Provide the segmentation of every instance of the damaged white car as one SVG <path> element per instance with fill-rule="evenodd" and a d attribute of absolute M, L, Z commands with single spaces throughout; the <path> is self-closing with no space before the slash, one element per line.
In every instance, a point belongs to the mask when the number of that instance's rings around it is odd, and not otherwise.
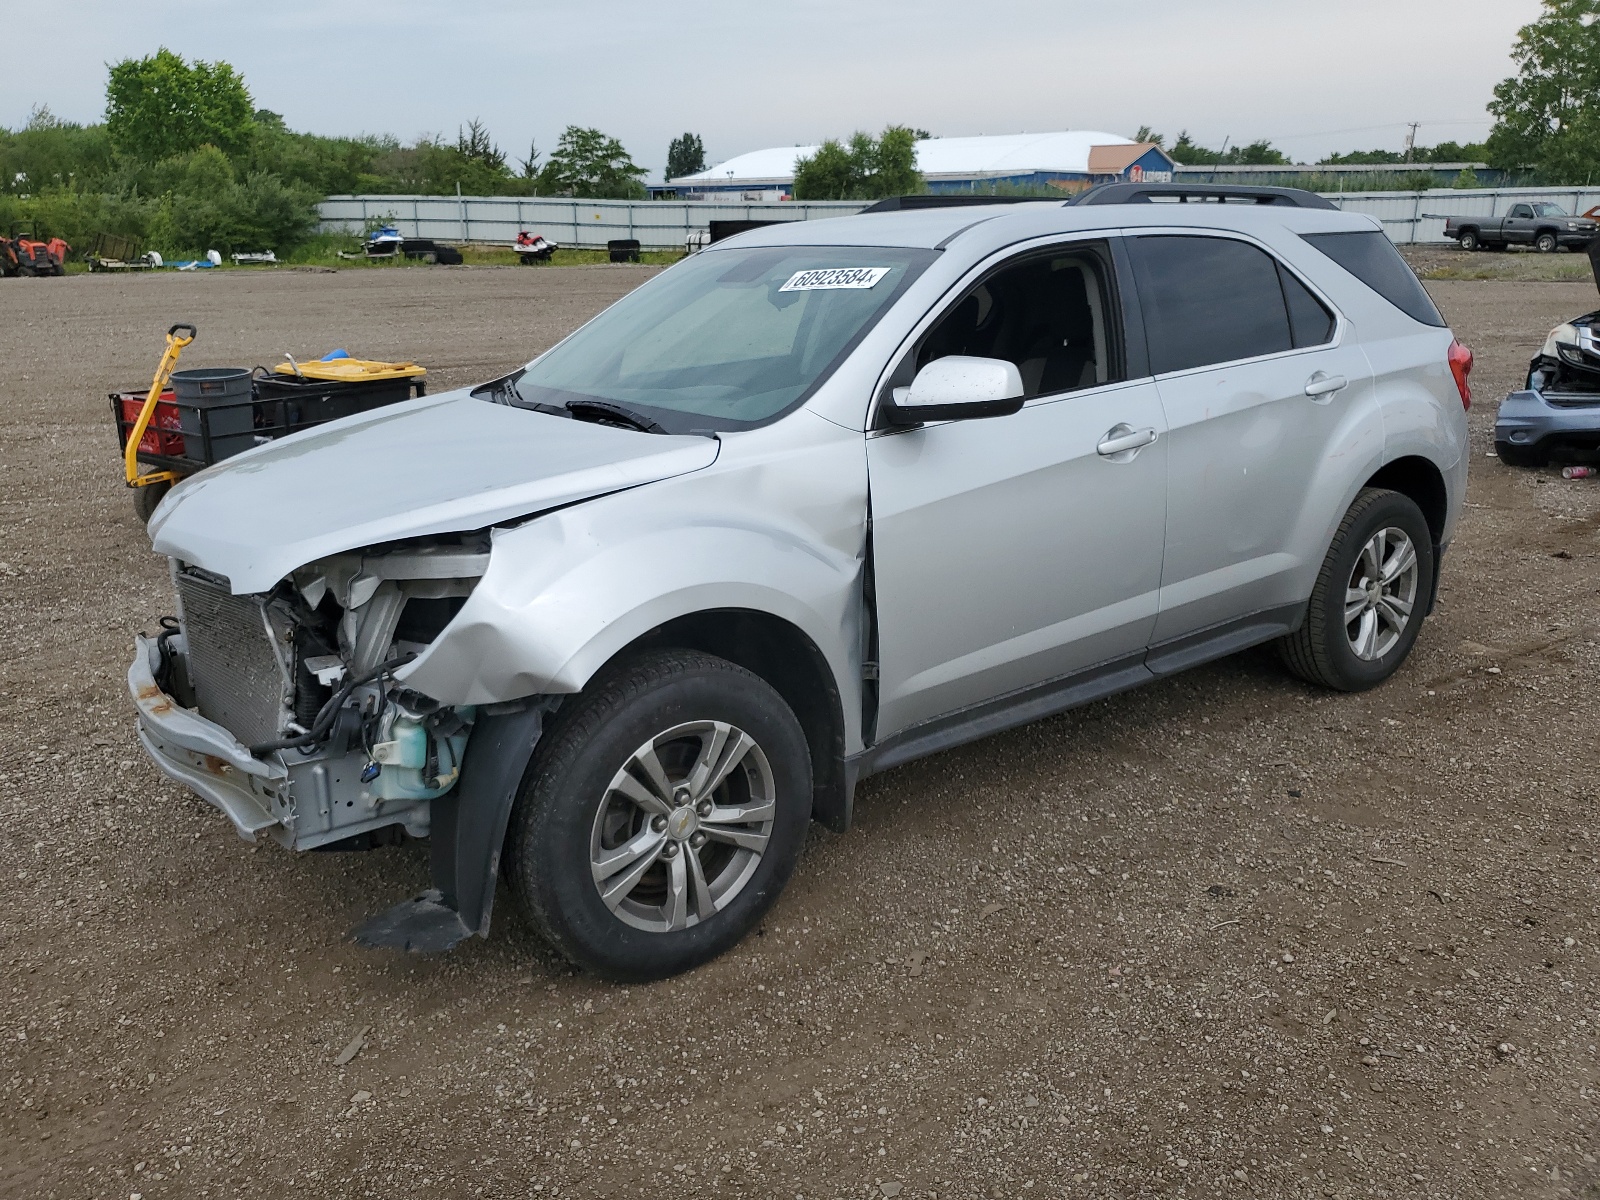
<path fill-rule="evenodd" d="M 761 229 L 711 247 L 654 278 L 520 371 L 474 390 L 417 398 L 241 453 L 175 487 L 149 524 L 156 550 L 170 559 L 178 614 L 139 646 L 129 674 L 143 744 L 158 767 L 220 808 L 247 839 L 267 835 L 293 850 L 365 848 L 427 837 L 434 887 L 375 916 L 356 933 L 367 944 L 440 950 L 488 929 L 496 879 L 505 874 L 536 927 L 576 964 L 617 979 L 655 979 L 708 960 L 752 929 L 792 874 L 810 820 L 844 830 L 861 776 L 1267 641 L 1300 676 L 1344 691 L 1374 686 L 1401 666 L 1432 603 L 1466 480 L 1467 355 L 1373 222 L 1282 193 L 1270 204 L 1047 203 L 892 212 Z"/>

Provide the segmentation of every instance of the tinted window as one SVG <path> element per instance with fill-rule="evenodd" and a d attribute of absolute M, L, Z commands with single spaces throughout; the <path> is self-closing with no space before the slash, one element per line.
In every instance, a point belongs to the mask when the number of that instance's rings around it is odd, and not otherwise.
<path fill-rule="evenodd" d="M 1299 279 L 1279 264 L 1279 270 L 1285 299 L 1288 308 L 1294 348 L 1319 346 L 1328 343 L 1333 336 L 1335 320 L 1333 315 L 1305 286 Z"/>
<path fill-rule="evenodd" d="M 1101 259 L 1092 252 L 1034 254 L 992 273 L 954 304 L 922 340 L 914 360 L 917 369 L 938 358 L 955 355 L 997 358 L 1017 364 L 1027 397 L 1071 391 L 1111 381 L 1118 377 L 1113 367 L 1107 318 L 1108 296 Z"/>
<path fill-rule="evenodd" d="M 1158 374 L 1286 351 L 1292 348 L 1289 319 L 1275 261 L 1261 250 L 1242 242 L 1217 237 L 1149 236 L 1129 240 L 1145 320 L 1152 370 Z"/>
<path fill-rule="evenodd" d="M 1516 205 L 1511 210 L 1509 215 L 1514 219 L 1519 218 L 1524 219 L 1531 218 L 1533 213 L 1530 207 L 1526 205 Z"/>
<path fill-rule="evenodd" d="M 1413 319 L 1429 326 L 1446 327 L 1446 322 L 1411 269 L 1384 233 L 1375 230 L 1300 235 L 1307 241 Z"/>

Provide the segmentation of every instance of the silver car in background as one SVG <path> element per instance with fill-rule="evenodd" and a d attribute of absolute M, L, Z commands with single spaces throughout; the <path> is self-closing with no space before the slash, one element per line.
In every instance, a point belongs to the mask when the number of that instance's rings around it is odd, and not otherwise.
<path fill-rule="evenodd" d="M 722 953 L 756 924 L 793 872 L 809 820 L 844 831 L 863 776 L 1268 641 L 1301 678 L 1342 691 L 1374 687 L 1401 666 L 1433 602 L 1466 482 L 1467 353 L 1372 219 L 1296 205 L 1029 203 L 874 214 L 756 229 L 667 269 L 510 377 L 360 415 L 243 453 L 175 487 L 150 523 L 156 551 L 169 557 L 180 610 L 158 638 L 140 639 L 129 675 L 143 744 L 159 768 L 218 806 L 247 839 L 267 834 L 289 848 L 360 848 L 428 837 L 434 887 L 368 921 L 356 935 L 369 944 L 440 950 L 488 929 L 496 879 L 504 873 L 538 929 L 575 964 L 616 979 L 662 978 Z"/>

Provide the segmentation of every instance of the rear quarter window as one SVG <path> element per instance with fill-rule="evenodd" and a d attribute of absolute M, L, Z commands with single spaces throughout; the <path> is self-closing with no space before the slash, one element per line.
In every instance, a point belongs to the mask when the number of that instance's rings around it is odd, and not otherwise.
<path fill-rule="evenodd" d="M 1387 236 L 1379 230 L 1302 234 L 1302 238 L 1407 315 L 1422 324 L 1443 328 L 1447 323 L 1416 276 Z"/>

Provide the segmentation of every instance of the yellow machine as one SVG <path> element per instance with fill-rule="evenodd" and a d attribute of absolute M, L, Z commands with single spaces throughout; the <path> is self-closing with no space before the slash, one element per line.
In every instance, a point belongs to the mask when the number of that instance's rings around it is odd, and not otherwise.
<path fill-rule="evenodd" d="M 156 370 L 150 390 L 126 440 L 124 448 L 125 481 L 128 487 L 140 488 L 158 484 L 170 484 L 181 477 L 176 471 L 161 470 L 140 474 L 139 448 L 162 395 L 178 362 L 182 349 L 192 343 L 197 335 L 196 326 L 179 322 L 170 328 L 166 336 L 166 347 Z M 139 504 L 141 511 L 147 506 Z"/>

